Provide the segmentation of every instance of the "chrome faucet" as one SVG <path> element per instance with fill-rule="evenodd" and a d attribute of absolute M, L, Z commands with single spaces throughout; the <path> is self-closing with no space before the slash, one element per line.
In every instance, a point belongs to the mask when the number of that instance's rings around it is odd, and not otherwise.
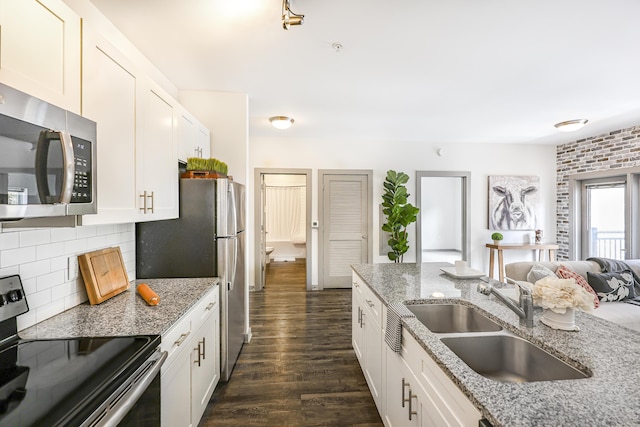
<path fill-rule="evenodd" d="M 511 299 L 500 292 L 493 286 L 489 283 L 482 283 L 477 286 L 477 291 L 485 295 L 493 294 L 510 309 L 520 317 L 520 324 L 529 328 L 533 328 L 533 300 L 531 290 L 527 287 L 516 282 L 513 282 L 520 288 L 519 297 L 519 305 L 516 305 Z"/>

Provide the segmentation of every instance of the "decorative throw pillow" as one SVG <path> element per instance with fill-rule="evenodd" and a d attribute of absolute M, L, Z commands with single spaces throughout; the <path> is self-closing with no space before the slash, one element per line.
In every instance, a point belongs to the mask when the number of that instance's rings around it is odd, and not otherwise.
<path fill-rule="evenodd" d="M 574 279 L 576 283 L 592 294 L 594 297 L 594 308 L 598 308 L 600 304 L 599 298 L 597 294 L 584 277 L 562 264 L 556 271 L 556 275 L 561 278 L 566 279 Z"/>
<path fill-rule="evenodd" d="M 552 270 L 538 263 L 534 263 L 531 269 L 527 275 L 527 282 L 534 283 L 543 278 L 549 276 L 558 277 Z"/>
<path fill-rule="evenodd" d="M 598 296 L 601 301 L 620 301 L 635 297 L 634 286 L 634 279 L 631 270 L 622 270 L 624 271 L 605 273 L 595 273 L 587 272 L 588 280 L 589 285 L 595 290 Z"/>

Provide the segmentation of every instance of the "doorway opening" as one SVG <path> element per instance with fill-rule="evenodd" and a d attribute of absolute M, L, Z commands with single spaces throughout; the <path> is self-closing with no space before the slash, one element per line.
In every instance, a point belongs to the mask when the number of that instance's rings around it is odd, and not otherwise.
<path fill-rule="evenodd" d="M 417 205 L 420 209 L 417 224 L 417 263 L 435 261 L 448 262 L 452 263 L 457 260 L 470 261 L 470 224 L 469 220 L 470 194 L 470 172 L 462 171 L 417 171 Z"/>
<path fill-rule="evenodd" d="M 307 290 L 311 290 L 311 261 L 312 257 L 310 240 L 311 232 L 311 171 L 306 169 L 255 169 L 255 228 L 256 232 L 255 253 L 255 290 L 259 291 L 269 285 L 268 281 L 273 280 L 280 275 L 286 275 L 289 270 L 297 276 L 301 276 Z M 278 275 L 268 274 L 272 269 L 277 269 Z"/>

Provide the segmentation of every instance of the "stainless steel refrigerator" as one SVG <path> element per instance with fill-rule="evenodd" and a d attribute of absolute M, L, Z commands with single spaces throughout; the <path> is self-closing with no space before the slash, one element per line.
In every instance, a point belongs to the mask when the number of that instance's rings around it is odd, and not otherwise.
<path fill-rule="evenodd" d="M 245 187 L 228 179 L 180 179 L 180 219 L 140 223 L 136 224 L 136 276 L 140 279 L 148 278 L 211 277 L 220 277 L 221 380 L 228 381 L 244 342 L 245 326 L 245 294 L 246 290 L 245 273 Z"/>

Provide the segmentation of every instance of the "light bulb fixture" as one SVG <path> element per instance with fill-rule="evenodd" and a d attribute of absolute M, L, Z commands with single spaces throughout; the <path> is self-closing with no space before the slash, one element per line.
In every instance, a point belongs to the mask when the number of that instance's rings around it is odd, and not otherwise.
<path fill-rule="evenodd" d="M 559 131 L 566 132 L 571 132 L 576 131 L 582 128 L 589 121 L 586 119 L 575 119 L 561 122 L 554 125 Z"/>
<path fill-rule="evenodd" d="M 304 24 L 304 14 L 297 14 L 293 12 L 290 8 L 290 0 L 283 0 L 282 7 L 282 25 L 284 30 L 288 30 L 292 26 L 296 26 Z"/>
<path fill-rule="evenodd" d="M 282 130 L 290 128 L 294 122 L 294 119 L 286 116 L 274 116 L 269 118 L 270 123 L 271 121 L 272 126 L 276 128 L 277 129 L 281 129 Z"/>

